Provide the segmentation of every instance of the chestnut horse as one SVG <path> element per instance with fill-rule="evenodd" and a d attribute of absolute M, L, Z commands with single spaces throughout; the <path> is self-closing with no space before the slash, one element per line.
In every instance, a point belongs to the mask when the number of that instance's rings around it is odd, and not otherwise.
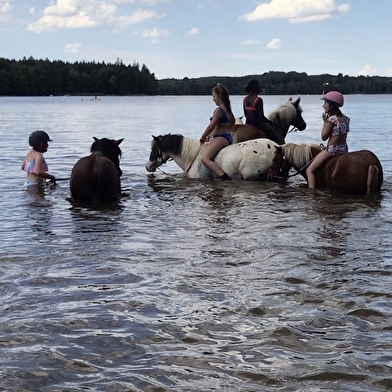
<path fill-rule="evenodd" d="M 121 155 L 121 151 L 119 147 L 123 139 L 116 140 L 104 138 L 98 139 L 94 137 L 94 142 L 91 147 L 91 154 L 78 160 L 72 170 L 70 180 L 70 189 L 73 200 L 84 203 L 106 203 L 116 201 L 120 195 L 121 189 L 121 184 L 120 179 L 122 172 L 120 168 L 119 159 Z"/>
<path fill-rule="evenodd" d="M 361 150 L 333 157 L 326 161 L 315 173 L 316 177 L 317 187 L 334 189 L 344 193 L 353 193 L 364 194 L 379 193 L 383 182 L 383 171 L 381 163 L 375 154 L 368 150 Z M 275 177 L 286 179 L 288 178 L 288 171 L 292 167 L 306 179 L 306 169 L 309 165 L 311 161 L 323 148 L 322 146 L 301 144 L 288 143 L 281 146 L 277 147 L 269 175 L 269 180 Z"/>
<path fill-rule="evenodd" d="M 300 98 L 293 102 L 291 98 L 288 101 L 282 104 L 268 115 L 269 124 L 277 133 L 281 138 L 281 144 L 283 144 L 289 130 L 290 126 L 300 131 L 306 130 L 306 123 L 302 116 L 303 109 L 300 105 Z M 243 125 L 236 123 L 231 130 L 233 138 L 233 142 L 237 143 L 257 138 L 269 138 L 262 130 L 250 125 Z"/>

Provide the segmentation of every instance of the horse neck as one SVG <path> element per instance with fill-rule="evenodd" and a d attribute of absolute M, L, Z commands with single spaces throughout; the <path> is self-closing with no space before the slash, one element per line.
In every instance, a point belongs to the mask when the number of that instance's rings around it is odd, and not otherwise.
<path fill-rule="evenodd" d="M 188 171 L 197 157 L 200 151 L 200 142 L 196 140 L 187 137 L 183 137 L 182 147 L 178 155 L 173 156 L 173 158 L 178 165 L 185 171 Z"/>
<path fill-rule="evenodd" d="M 278 126 L 281 131 L 281 135 L 284 139 L 286 136 L 292 119 L 291 116 L 292 112 L 291 107 L 286 104 L 282 105 L 277 109 L 269 114 L 268 119 L 273 123 Z M 291 102 L 288 104 L 292 106 Z"/>
<path fill-rule="evenodd" d="M 290 166 L 291 166 L 297 171 L 301 169 L 308 163 L 313 159 L 312 146 L 303 144 L 301 145 L 297 145 L 293 143 L 287 143 L 283 145 L 283 151 L 286 158 Z"/>

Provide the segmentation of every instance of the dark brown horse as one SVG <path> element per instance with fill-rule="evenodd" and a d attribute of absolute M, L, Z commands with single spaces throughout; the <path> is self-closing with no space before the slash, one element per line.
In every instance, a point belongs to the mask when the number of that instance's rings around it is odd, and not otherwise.
<path fill-rule="evenodd" d="M 265 126 L 271 127 L 276 133 L 279 136 L 280 140 L 274 140 L 279 144 L 283 144 L 284 142 L 290 127 L 291 126 L 300 131 L 306 130 L 306 123 L 302 116 L 302 109 L 300 105 L 300 98 L 293 102 L 291 98 L 268 115 L 269 122 Z M 244 125 L 236 124 L 231 130 L 234 143 L 242 142 L 248 140 L 259 138 L 269 138 L 267 134 L 260 129 L 250 125 Z"/>
<path fill-rule="evenodd" d="M 116 140 L 104 138 L 98 139 L 94 137 L 94 142 L 91 147 L 91 154 L 80 159 L 72 169 L 70 181 L 70 189 L 72 197 L 75 201 L 86 203 L 106 203 L 116 201 L 120 195 L 121 189 L 120 178 L 122 174 L 120 167 L 121 150 L 119 146 L 124 139 Z"/>
<path fill-rule="evenodd" d="M 368 150 L 360 150 L 337 156 L 331 158 L 315 172 L 317 187 L 334 189 L 344 193 L 351 193 L 364 194 L 379 193 L 383 182 L 383 171 L 381 163 L 375 154 Z M 306 179 L 306 169 L 312 160 L 323 148 L 322 146 L 301 144 L 288 143 L 276 148 L 276 152 L 270 170 L 269 178 L 288 179 L 288 170 L 292 167 Z"/>

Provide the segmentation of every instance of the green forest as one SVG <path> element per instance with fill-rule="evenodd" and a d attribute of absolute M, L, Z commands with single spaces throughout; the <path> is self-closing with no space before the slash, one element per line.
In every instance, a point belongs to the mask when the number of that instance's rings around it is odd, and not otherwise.
<path fill-rule="evenodd" d="M 144 63 L 141 67 L 137 61 L 131 65 L 126 65 L 118 58 L 115 63 L 95 62 L 78 62 L 72 63 L 60 61 L 40 60 L 25 57 L 20 60 L 11 60 L 0 57 L 0 96 L 101 95 L 202 95 L 211 94 L 212 87 L 219 82 L 224 84 L 232 95 L 244 95 L 244 87 L 250 79 L 258 79 L 262 89 L 261 93 L 265 95 L 281 95 L 320 94 L 332 90 L 338 90 L 345 94 L 387 94 L 392 93 L 392 78 L 377 76 L 356 76 L 323 74 L 319 75 L 309 75 L 304 72 L 283 72 L 271 71 L 260 74 L 235 77 L 215 76 L 197 78 L 167 79 L 157 80 Z"/>
<path fill-rule="evenodd" d="M 19 61 L 0 58 L 0 95 L 13 96 L 88 95 L 131 95 L 142 94 L 149 95 L 156 94 L 158 87 L 157 80 L 144 64 L 141 66 L 137 63 L 126 65 L 119 59 L 113 64 L 90 62 L 80 62 L 70 63 L 61 61 L 37 60 L 31 57 Z"/>

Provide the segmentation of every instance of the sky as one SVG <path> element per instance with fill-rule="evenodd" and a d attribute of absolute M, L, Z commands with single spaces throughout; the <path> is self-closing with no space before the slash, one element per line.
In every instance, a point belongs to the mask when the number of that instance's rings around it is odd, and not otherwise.
<path fill-rule="evenodd" d="M 229 0 L 0 0 L 0 57 L 18 60 L 32 56 L 36 59 L 60 60 L 72 63 L 78 61 L 114 63 L 119 59 L 126 65 L 144 64 L 157 79 L 214 76 L 230 76 L 237 77 L 262 74 L 271 71 L 291 71 L 304 72 L 309 75 L 332 74 L 378 76 L 392 76 L 392 29 L 391 24 L 392 0 L 271 0 L 259 1 Z"/>

